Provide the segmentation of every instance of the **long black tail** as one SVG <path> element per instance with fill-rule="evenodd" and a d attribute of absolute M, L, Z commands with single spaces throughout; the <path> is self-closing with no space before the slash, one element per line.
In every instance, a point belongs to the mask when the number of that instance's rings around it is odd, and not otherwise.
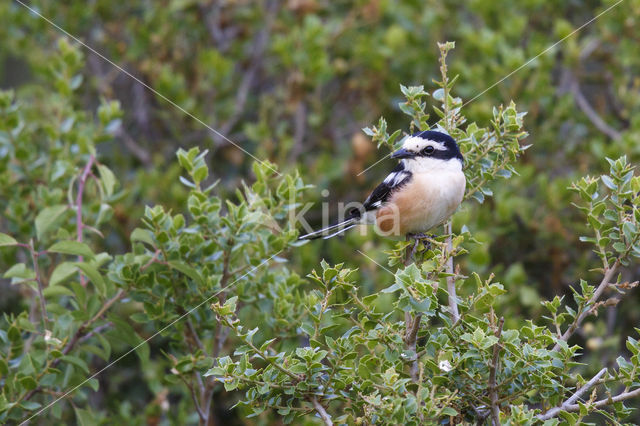
<path fill-rule="evenodd" d="M 341 234 L 357 225 L 360 217 L 352 217 L 344 221 L 319 230 L 310 233 L 299 237 L 299 240 L 311 240 L 319 238 L 327 239 Z"/>

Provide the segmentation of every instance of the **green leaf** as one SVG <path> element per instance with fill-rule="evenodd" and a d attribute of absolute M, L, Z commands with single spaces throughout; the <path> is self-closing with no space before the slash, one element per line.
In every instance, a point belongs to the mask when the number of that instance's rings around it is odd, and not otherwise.
<path fill-rule="evenodd" d="M 87 244 L 83 242 L 68 240 L 56 243 L 47 249 L 47 251 L 57 253 L 67 254 L 77 256 L 82 256 L 91 259 L 95 256 L 93 252 Z"/>
<path fill-rule="evenodd" d="M 77 272 L 77 267 L 74 263 L 70 262 L 63 262 L 56 267 L 51 275 L 49 283 L 50 286 L 54 286 L 66 280 L 75 273 Z"/>
<path fill-rule="evenodd" d="M 106 284 L 102 276 L 95 267 L 85 262 L 77 262 L 73 264 L 81 269 L 89 279 L 94 285 L 98 291 L 100 295 L 104 297 L 106 294 Z"/>
<path fill-rule="evenodd" d="M 116 184 L 116 180 L 115 176 L 111 170 L 107 167 L 103 165 L 98 165 L 99 174 L 106 193 L 107 197 L 109 197 L 113 194 Z"/>
<path fill-rule="evenodd" d="M 606 186 L 610 189 L 614 190 L 617 189 L 617 186 L 610 176 L 606 175 L 603 175 L 602 174 L 601 179 L 605 186 Z"/>
<path fill-rule="evenodd" d="M 35 279 L 35 272 L 27 267 L 24 263 L 17 263 L 11 267 L 4 273 L 3 277 L 6 278 L 32 279 Z"/>
<path fill-rule="evenodd" d="M 32 390 L 36 388 L 37 387 L 37 383 L 35 379 L 33 377 L 29 376 L 24 376 L 19 380 L 21 385 L 26 389 L 28 390 Z"/>
<path fill-rule="evenodd" d="M 131 242 L 137 241 L 145 243 L 153 247 L 154 243 L 151 231 L 145 229 L 137 228 L 133 230 L 130 236 Z"/>
<path fill-rule="evenodd" d="M 2 233 L 0 233 L 0 247 L 5 246 L 13 246 L 18 244 L 18 242 L 12 237 L 6 234 Z"/>
<path fill-rule="evenodd" d="M 168 261 L 169 266 L 181 272 L 189 277 L 195 281 L 199 287 L 204 287 L 205 285 L 204 281 L 202 277 L 198 271 L 194 268 L 182 262 L 178 261 Z"/>
<path fill-rule="evenodd" d="M 96 419 L 94 415 L 89 411 L 85 409 L 81 409 L 74 405 L 73 407 L 75 412 L 77 423 L 81 426 L 91 426 L 96 424 Z"/>
<path fill-rule="evenodd" d="M 69 355 L 65 355 L 60 358 L 62 362 L 63 361 L 66 362 L 75 366 L 82 370 L 85 374 L 89 374 L 91 372 L 90 371 L 85 361 L 75 356 Z"/>
<path fill-rule="evenodd" d="M 22 401 L 19 406 L 27 410 L 32 411 L 36 410 L 42 406 L 40 403 L 33 401 Z"/>
<path fill-rule="evenodd" d="M 42 239 L 43 235 L 51 228 L 52 228 L 58 218 L 68 209 L 68 205 L 56 205 L 54 206 L 48 207 L 39 212 L 35 220 L 36 233 L 38 240 Z"/>

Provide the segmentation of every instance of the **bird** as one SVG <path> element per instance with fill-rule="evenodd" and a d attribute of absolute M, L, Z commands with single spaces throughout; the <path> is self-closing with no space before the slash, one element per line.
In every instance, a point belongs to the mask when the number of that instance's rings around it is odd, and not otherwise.
<path fill-rule="evenodd" d="M 424 236 L 426 232 L 439 225 L 443 224 L 457 209 L 464 197 L 466 182 L 463 170 L 464 160 L 457 143 L 450 135 L 439 131 L 427 130 L 409 135 L 402 142 L 401 148 L 391 154 L 391 158 L 399 160 L 398 164 L 388 175 L 371 193 L 359 207 L 350 209 L 343 220 L 331 226 L 300 236 L 298 240 L 310 240 L 320 238 L 328 239 L 339 235 L 360 224 L 375 225 L 381 234 L 387 236 Z"/>

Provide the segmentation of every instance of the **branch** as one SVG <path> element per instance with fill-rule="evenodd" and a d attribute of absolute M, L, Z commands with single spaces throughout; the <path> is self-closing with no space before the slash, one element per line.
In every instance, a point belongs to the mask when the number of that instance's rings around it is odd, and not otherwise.
<path fill-rule="evenodd" d="M 538 415 L 537 418 L 542 421 L 550 419 L 558 415 L 562 411 L 579 411 L 579 405 L 575 403 L 586 391 L 595 386 L 602 376 L 607 372 L 607 368 L 602 368 L 595 376 L 579 389 L 559 407 L 556 407 L 549 410 L 546 413 Z M 568 408 L 573 407 L 574 406 L 578 409 L 572 410 Z"/>
<path fill-rule="evenodd" d="M 116 302 L 123 296 L 124 292 L 121 288 L 113 297 L 107 301 L 97 313 L 90 319 L 84 322 L 78 329 L 72 338 L 62 351 L 64 355 L 68 354 L 78 342 L 83 341 L 90 337 L 91 335 L 96 334 L 99 327 L 84 336 L 83 332 L 96 321 L 101 318 L 104 313 Z M 55 367 L 60 359 L 58 358 L 52 363 L 52 367 Z"/>
<path fill-rule="evenodd" d="M 582 322 L 591 312 L 591 307 L 595 304 L 602 294 L 610 285 L 620 263 L 619 259 L 614 262 L 612 266 L 606 270 L 602 280 L 590 300 L 586 303 L 585 308 L 580 315 L 579 314 L 571 325 L 560 338 L 560 340 L 567 342 L 568 340 L 578 328 Z M 556 351 L 560 349 L 559 343 L 556 344 L 551 351 Z"/>
<path fill-rule="evenodd" d="M 96 328 L 90 332 L 83 335 L 83 331 L 97 320 L 124 294 L 123 290 L 119 290 L 113 298 L 106 302 L 100 310 L 93 317 L 82 324 L 78 329 L 67 345 L 61 351 L 63 355 L 68 355 L 76 345 L 85 341 L 94 335 L 99 333 L 113 324 L 110 322 Z M 42 391 L 42 387 L 37 387 L 24 395 L 20 400 L 28 400 L 38 392 Z M 52 363 L 43 369 L 43 373 L 47 371 L 50 368 L 55 368 L 60 362 L 62 358 L 57 358 L 51 362 Z"/>
<path fill-rule="evenodd" d="M 78 243 L 83 241 L 83 229 L 84 227 L 82 217 L 82 209 L 84 188 L 92 167 L 95 161 L 95 157 L 92 153 L 82 172 L 78 182 L 78 191 L 75 204 L 76 208 L 76 219 L 77 239 Z M 81 285 L 86 287 L 86 279 L 83 274 L 79 272 Z M 78 261 L 82 263 L 83 257 L 78 255 Z"/>
<path fill-rule="evenodd" d="M 150 153 L 148 152 L 134 140 L 132 136 L 121 126 L 116 134 L 121 138 L 125 146 L 145 167 L 149 167 L 152 165 L 152 161 Z"/>
<path fill-rule="evenodd" d="M 457 302 L 457 299 L 455 283 L 455 276 L 451 275 L 454 273 L 453 258 L 451 254 L 453 250 L 451 233 L 452 235 L 452 225 L 450 219 L 445 225 L 445 232 L 448 236 L 446 242 L 447 246 L 448 256 L 446 267 L 446 272 L 450 275 L 446 277 L 448 296 L 449 308 L 452 319 L 452 324 L 456 324 L 460 318 Z"/>
<path fill-rule="evenodd" d="M 45 301 L 43 293 L 43 286 L 41 276 L 39 270 L 37 259 L 38 255 L 35 250 L 33 244 L 33 240 L 30 241 L 29 249 L 34 269 L 35 276 L 35 280 L 37 284 L 38 292 L 38 296 L 40 303 L 41 312 L 43 324 L 43 328 L 47 329 L 45 328 L 48 322 L 48 318 Z"/>
<path fill-rule="evenodd" d="M 314 396 L 311 400 L 311 401 L 315 409 L 323 421 L 325 425 L 326 426 L 333 426 L 333 421 L 332 423 L 331 417 L 327 412 L 323 406 L 319 403 L 315 397 Z"/>
<path fill-rule="evenodd" d="M 580 89 L 579 83 L 575 77 L 571 76 L 570 90 L 573 96 L 575 101 L 578 106 L 596 128 L 613 140 L 619 140 L 621 137 L 621 133 L 607 124 L 591 105 Z"/>
<path fill-rule="evenodd" d="M 414 352 L 415 359 L 413 361 L 410 370 L 412 380 L 417 383 L 419 382 L 419 366 L 416 348 L 417 344 L 417 336 L 420 326 L 422 314 L 418 312 L 413 320 L 410 313 L 406 312 L 405 315 L 406 333 L 404 339 L 406 345 L 408 349 Z"/>
<path fill-rule="evenodd" d="M 256 35 L 252 43 L 252 50 L 248 61 L 249 67 L 243 75 L 239 88 L 236 94 L 234 111 L 229 119 L 220 126 L 220 133 L 224 135 L 229 134 L 244 112 L 248 96 L 261 66 L 273 23 L 279 9 L 279 0 L 267 1 L 264 20 L 264 26 Z M 214 135 L 216 142 L 221 145 L 229 142 L 224 138 L 220 138 L 219 135 Z"/>
<path fill-rule="evenodd" d="M 206 424 L 207 419 L 207 415 L 203 411 L 198 400 L 194 387 L 180 374 L 178 376 L 189 390 L 196 410 L 202 424 Z"/>
<path fill-rule="evenodd" d="M 592 406 L 596 408 L 601 408 L 610 404 L 623 401 L 631 398 L 640 397 L 640 388 L 639 388 L 629 392 L 624 392 L 613 397 L 606 398 L 593 403 Z M 565 407 L 564 411 L 571 411 L 569 412 L 579 411 L 580 407 L 577 403 L 566 407 Z"/>
<path fill-rule="evenodd" d="M 492 426 L 500 426 L 500 414 L 496 381 L 496 373 L 498 361 L 498 357 L 500 349 L 499 341 L 493 345 L 493 354 L 492 363 L 490 364 L 489 391 L 491 402 L 491 410 Z M 500 317 L 499 324 L 495 332 L 495 336 L 499 339 L 502 332 L 504 321 L 504 317 Z M 494 322 L 493 318 L 490 322 Z"/>

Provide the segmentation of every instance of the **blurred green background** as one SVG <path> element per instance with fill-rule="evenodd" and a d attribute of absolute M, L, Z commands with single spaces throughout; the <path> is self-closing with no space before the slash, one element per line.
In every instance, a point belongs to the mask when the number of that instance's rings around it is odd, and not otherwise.
<path fill-rule="evenodd" d="M 402 100 L 399 85 L 426 85 L 439 76 L 436 41 L 452 40 L 457 44 L 448 61 L 451 75 L 460 75 L 453 94 L 469 102 L 464 113 L 472 122 L 489 120 L 492 106 L 515 101 L 519 111 L 528 111 L 525 124 L 531 146 L 517 167 L 520 176 L 499 182 L 482 205 L 470 200 L 454 218 L 455 230 L 466 224 L 481 242 L 462 261 L 463 268 L 495 272 L 508 290 L 501 310 L 505 317 L 538 318 L 542 315 L 540 301 L 556 294 L 569 294 L 577 276 L 598 264 L 596 256 L 577 239 L 586 228 L 566 188 L 575 177 L 606 171 L 606 158 L 626 154 L 632 163 L 640 160 L 640 0 L 608 1 L 395 1 L 373 0 L 193 1 L 71 1 L 33 1 L 30 6 L 260 159 L 268 159 L 284 170 L 298 169 L 306 182 L 317 186 L 308 199 L 319 207 L 306 215 L 312 225 L 321 225 L 320 202 L 330 200 L 334 216 L 339 201 L 362 200 L 393 165 L 392 159 L 359 174 L 388 152 L 378 151 L 360 129 L 386 116 L 391 130 L 409 128 L 397 104 Z M 106 131 L 113 136 L 98 145 L 99 158 L 115 172 L 124 190 L 113 210 L 104 239 L 96 239 L 113 253 L 125 252 L 130 231 L 138 225 L 144 206 L 161 203 L 177 212 L 184 210 L 186 192 L 180 182 L 175 150 L 197 146 L 211 151 L 207 158 L 223 195 L 232 196 L 242 181 L 251 181 L 252 158 L 90 51 L 84 50 L 84 57 L 77 60 L 82 87 L 69 93 L 69 103 L 91 117 L 102 100 L 119 100 L 123 111 L 120 125 Z M 48 93 L 58 80 L 51 64 L 59 55 L 58 41 L 64 34 L 14 1 L 0 2 L 0 88 L 11 88 L 34 109 L 34 121 L 54 122 L 60 101 Z M 303 275 L 317 266 L 321 258 L 359 268 L 364 291 L 386 287 L 393 277 L 354 252 L 358 247 L 383 264 L 389 243 L 380 238 L 365 238 L 353 233 L 344 238 L 309 244 L 290 256 L 290 268 Z M 640 321 L 637 290 L 616 306 L 608 307 L 605 316 L 584 328 L 579 338 L 588 347 L 583 362 L 611 363 L 624 348 L 624 339 Z M 159 403 L 132 369 L 136 359 L 127 359 L 100 380 L 105 407 L 128 406 L 131 411 Z M 474 100 L 475 96 L 612 5 L 613 9 Z M 0 278 L 0 312 L 10 312 L 23 296 Z M 624 273 L 628 278 L 639 274 L 635 264 Z M 14 224 L 10 232 L 18 238 L 21 228 Z M 233 404 L 233 397 L 222 393 L 220 397 Z M 0 258 L 0 271 L 10 262 Z M 328 197 L 321 196 L 321 189 L 329 189 Z"/>

